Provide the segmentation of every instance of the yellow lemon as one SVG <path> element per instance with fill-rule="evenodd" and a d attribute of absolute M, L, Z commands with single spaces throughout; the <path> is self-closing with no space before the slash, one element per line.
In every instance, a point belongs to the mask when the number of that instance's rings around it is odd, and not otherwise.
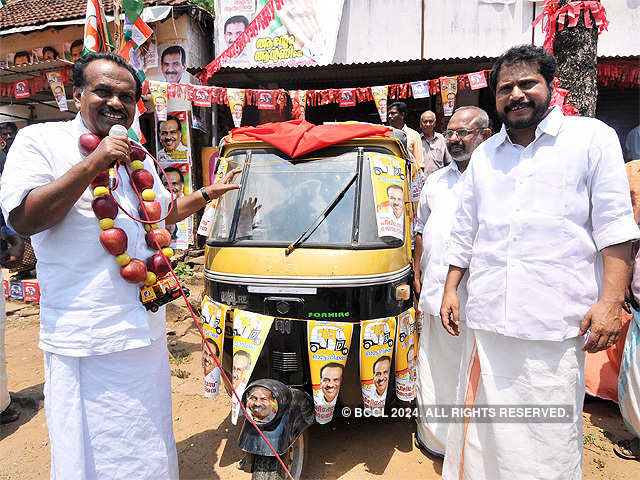
<path fill-rule="evenodd" d="M 166 247 L 162 249 L 162 253 L 167 257 L 170 258 L 174 256 L 174 252 L 172 248 L 168 247 Z"/>
<path fill-rule="evenodd" d="M 156 283 L 157 281 L 157 277 L 155 273 L 148 271 L 147 270 L 145 281 L 144 279 L 144 284 L 148 286 L 150 286 Z"/>
<path fill-rule="evenodd" d="M 116 262 L 121 266 L 125 266 L 129 263 L 131 259 L 129 255 L 125 252 L 115 257 Z"/>
<path fill-rule="evenodd" d="M 144 189 L 141 194 L 142 198 L 146 201 L 151 201 L 155 200 L 156 194 L 155 196 L 155 192 L 151 189 Z"/>
<path fill-rule="evenodd" d="M 104 218 L 99 220 L 99 224 L 101 229 L 103 230 L 107 230 L 114 227 L 114 220 L 110 218 Z"/>
<path fill-rule="evenodd" d="M 109 191 L 107 187 L 103 186 L 97 186 L 96 188 L 95 186 L 94 193 L 93 191 L 95 197 L 101 196 L 109 194 Z"/>
<path fill-rule="evenodd" d="M 139 170 L 144 168 L 144 165 L 142 161 L 138 160 L 135 160 L 131 162 L 130 167 L 132 171 Z"/>

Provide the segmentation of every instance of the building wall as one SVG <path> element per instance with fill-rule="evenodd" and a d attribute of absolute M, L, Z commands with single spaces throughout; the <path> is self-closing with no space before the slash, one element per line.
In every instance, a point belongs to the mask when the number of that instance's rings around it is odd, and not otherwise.
<path fill-rule="evenodd" d="M 421 42 L 425 59 L 464 58 L 480 56 L 495 57 L 511 46 L 531 42 L 541 45 L 545 39 L 539 23 L 534 32 L 531 23 L 542 10 L 543 3 L 530 0 L 515 0 L 513 4 L 489 3 L 479 0 L 345 0 L 334 59 L 334 63 L 359 63 L 366 62 L 421 59 Z M 600 56 L 621 56 L 640 55 L 640 35 L 630 35 L 640 24 L 640 0 L 603 0 L 610 23 L 609 29 L 600 36 L 598 50 Z M 424 30 L 422 26 L 422 12 L 424 4 Z"/>

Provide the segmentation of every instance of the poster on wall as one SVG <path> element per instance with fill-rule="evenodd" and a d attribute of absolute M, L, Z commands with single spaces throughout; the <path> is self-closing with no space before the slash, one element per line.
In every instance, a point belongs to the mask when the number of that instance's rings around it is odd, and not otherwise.
<path fill-rule="evenodd" d="M 157 157 L 160 164 L 165 171 L 167 178 L 162 177 L 165 186 L 173 192 L 174 198 L 178 198 L 191 192 L 191 158 L 188 113 L 187 111 L 169 111 L 165 121 L 157 120 L 156 148 L 158 153 Z M 193 240 L 192 216 L 174 225 L 167 225 L 166 227 L 172 235 L 172 248 L 186 249 Z"/>
<path fill-rule="evenodd" d="M 342 13 L 344 0 L 287 0 L 280 10 L 276 11 L 275 18 L 265 27 L 260 28 L 257 37 L 252 38 L 240 54 L 224 64 L 243 67 L 327 65 L 333 61 Z M 216 56 L 231 46 L 265 5 L 268 0 L 216 0 L 216 36 Z"/>
<path fill-rule="evenodd" d="M 63 45 L 63 50 L 64 58 L 69 61 L 74 62 L 82 56 L 83 44 L 83 39 L 77 39 L 70 42 L 65 42 Z"/>

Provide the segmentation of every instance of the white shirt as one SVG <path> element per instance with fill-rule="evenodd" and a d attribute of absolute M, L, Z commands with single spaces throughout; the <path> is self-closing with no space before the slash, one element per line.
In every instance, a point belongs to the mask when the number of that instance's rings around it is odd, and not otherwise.
<path fill-rule="evenodd" d="M 460 197 L 463 176 L 454 160 L 447 166 L 432 173 L 428 178 L 421 192 L 416 221 L 416 233 L 422 233 L 423 252 L 420 261 L 422 285 L 418 307 L 421 312 L 435 316 L 439 316 L 449 264 L 447 253 L 451 231 Z M 466 274 L 458 288 L 458 293 L 462 306 L 466 300 Z"/>
<path fill-rule="evenodd" d="M 466 322 L 469 327 L 524 339 L 560 341 L 577 336 L 582 317 L 598 301 L 602 280 L 602 261 L 599 249 L 638 238 L 640 233 L 633 216 L 627 179 L 618 138 L 614 130 L 594 118 L 564 117 L 556 106 L 537 127 L 534 140 L 527 148 L 512 143 L 504 128 L 476 149 L 464 177 L 460 203 L 452 233 L 449 264 L 469 268 Z"/>
<path fill-rule="evenodd" d="M 156 314 L 148 314 L 139 300 L 139 285 L 128 283 L 120 276 L 119 267 L 113 256 L 104 249 L 99 240 L 101 229 L 91 206 L 93 199 L 92 188 L 88 187 L 63 220 L 54 226 L 30 237 L 38 261 L 37 272 L 41 292 L 40 329 L 40 348 L 53 353 L 70 356 L 84 356 L 104 354 L 145 346 L 165 334 L 164 309 L 160 309 Z M 78 137 L 87 130 L 78 114 L 73 121 L 36 124 L 20 130 L 13 143 L 1 181 L 0 198 L 5 219 L 20 204 L 31 190 L 54 181 L 83 159 L 78 149 Z M 145 262 L 154 252 L 145 243 L 145 230 L 119 210 L 114 226 L 125 230 L 128 238 L 127 253 Z M 138 201 L 123 167 L 118 169 L 119 183 L 113 197 L 129 212 L 138 218 Z M 156 174 L 152 161 L 147 157 L 144 167 L 155 176 L 154 190 L 164 213 L 168 208 L 169 194 Z"/>

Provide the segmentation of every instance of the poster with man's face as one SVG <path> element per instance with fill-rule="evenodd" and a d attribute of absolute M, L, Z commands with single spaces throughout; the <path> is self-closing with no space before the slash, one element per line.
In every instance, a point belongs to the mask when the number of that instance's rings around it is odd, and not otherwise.
<path fill-rule="evenodd" d="M 183 45 L 173 44 L 171 45 L 162 45 L 157 48 L 160 52 L 159 69 L 159 73 L 154 79 L 171 83 L 190 83 L 190 76 L 186 70 L 188 65 L 188 61 L 186 51 Z"/>
<path fill-rule="evenodd" d="M 156 122 L 157 128 L 157 156 L 158 160 L 162 166 L 178 163 L 191 163 L 190 140 L 189 132 L 188 115 L 188 111 L 168 111 L 166 120 L 159 120 Z"/>

